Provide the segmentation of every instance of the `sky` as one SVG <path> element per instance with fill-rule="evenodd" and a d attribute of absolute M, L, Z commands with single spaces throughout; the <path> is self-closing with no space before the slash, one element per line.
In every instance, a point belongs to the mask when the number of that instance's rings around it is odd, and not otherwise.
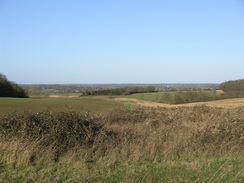
<path fill-rule="evenodd" d="M 244 79 L 244 0 L 137 0 L 34 0 L 0 0 L 0 73 L 6 75 L 8 79 L 20 84 L 74 84 L 105 83 L 219 83 L 230 80 Z"/>

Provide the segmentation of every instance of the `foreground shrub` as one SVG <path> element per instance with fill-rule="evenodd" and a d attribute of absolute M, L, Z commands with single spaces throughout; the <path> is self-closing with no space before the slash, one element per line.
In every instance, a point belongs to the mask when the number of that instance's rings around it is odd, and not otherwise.
<path fill-rule="evenodd" d="M 92 117 L 73 112 L 67 112 L 53 113 L 48 111 L 46 112 L 33 114 L 27 112 L 21 115 L 13 114 L 8 115 L 1 119 L 0 124 L 0 138 L 6 141 L 21 140 L 30 143 L 34 141 L 38 143 L 38 148 L 51 148 L 55 153 L 56 160 L 61 154 L 79 146 L 86 149 L 95 149 L 100 142 L 106 144 L 106 140 L 113 134 L 110 132 L 105 130 L 101 124 L 96 123 Z"/>
<path fill-rule="evenodd" d="M 233 109 L 214 108 L 202 105 L 204 106 L 173 108 L 147 108 L 136 108 L 128 112 L 122 111 L 117 111 L 110 114 L 105 118 L 108 126 L 120 136 L 123 145 L 118 144 L 120 153 L 122 153 L 129 155 L 135 159 L 145 159 L 150 158 L 155 160 L 169 158 L 183 157 L 188 158 L 205 154 L 220 154 L 230 152 L 238 152 L 244 149 L 244 137 L 242 131 L 244 131 L 244 115 L 243 117 L 244 107 Z"/>
<path fill-rule="evenodd" d="M 148 160 L 159 161 L 178 158 L 189 159 L 199 156 L 214 155 L 218 155 L 226 153 L 242 152 L 244 148 L 244 135 L 243 137 L 244 125 L 244 107 L 224 109 L 205 106 L 198 106 L 194 107 L 168 108 L 136 108 L 129 110 L 116 110 L 105 115 L 101 116 L 96 116 L 82 115 L 76 112 L 66 112 L 54 113 L 50 112 L 38 113 L 11 114 L 0 118 L 0 160 L 4 158 L 6 151 L 16 155 L 12 158 L 22 159 L 20 151 L 24 151 L 28 156 L 28 161 L 32 162 L 39 157 L 47 157 L 56 161 L 61 157 L 70 152 L 75 152 L 72 161 L 79 159 L 84 159 L 87 161 L 95 161 L 101 158 L 105 158 L 109 162 L 138 161 L 144 161 Z"/>

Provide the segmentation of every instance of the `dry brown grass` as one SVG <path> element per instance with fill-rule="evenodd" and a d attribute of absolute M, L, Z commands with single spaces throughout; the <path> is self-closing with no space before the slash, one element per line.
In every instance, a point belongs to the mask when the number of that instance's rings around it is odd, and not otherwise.
<path fill-rule="evenodd" d="M 108 114 L 110 115 L 104 119 L 107 119 L 105 126 L 118 133 L 122 140 L 121 146 L 117 144 L 119 151 L 132 157 L 132 159 L 137 159 L 152 158 L 156 160 L 160 158 L 190 157 L 200 154 L 224 153 L 226 152 L 239 151 L 243 149 L 244 141 L 244 136 L 241 134 L 244 129 L 244 116 L 241 115 L 244 111 L 243 107 L 232 109 L 228 109 L 214 108 L 206 106 L 197 106 L 193 107 L 167 108 L 137 108 L 133 110 Z"/>
<path fill-rule="evenodd" d="M 0 124 L 2 149 L 9 147 L 3 145 L 4 143 L 11 144 L 15 144 L 14 147 L 19 143 L 21 147 L 27 145 L 32 152 L 26 154 L 39 154 L 36 149 L 43 155 L 42 149 L 54 152 L 49 154 L 54 159 L 71 150 L 80 149 L 92 156 L 97 153 L 104 155 L 114 156 L 116 160 L 126 158 L 137 160 L 151 158 L 156 160 L 160 158 L 190 157 L 200 154 L 214 154 L 239 151 L 244 149 L 244 137 L 242 133 L 244 130 L 244 116 L 242 115 L 244 111 L 244 107 L 223 109 L 201 105 L 203 106 L 171 108 L 135 108 L 132 110 L 117 110 L 102 116 L 88 116 L 70 112 L 66 113 L 53 114 L 49 112 L 39 114 L 9 115 L 3 118 Z M 28 145 L 32 144 L 32 148 Z"/>
<path fill-rule="evenodd" d="M 244 98 L 227 99 L 221 100 L 212 101 L 206 102 L 198 102 L 183 104 L 165 104 L 154 102 L 147 101 L 135 99 L 123 98 L 116 98 L 113 100 L 129 103 L 133 105 L 145 107 L 165 107 L 170 108 L 187 107 L 191 107 L 205 105 L 212 107 L 221 107 L 225 108 L 240 107 L 244 106 Z"/>
<path fill-rule="evenodd" d="M 130 169 L 129 175 L 134 175 L 137 171 L 137 165 L 133 168 L 133 164 L 139 164 L 142 172 L 146 171 L 139 180 L 131 181 L 134 182 L 142 181 L 155 182 L 151 171 L 143 164 L 161 163 L 165 163 L 164 167 L 182 167 L 187 166 L 191 171 L 205 169 L 208 159 L 204 160 L 206 157 L 217 156 L 221 157 L 227 154 L 243 153 L 244 145 L 244 137 L 243 133 L 244 129 L 244 107 L 228 108 L 220 108 L 203 105 L 202 106 L 169 108 L 156 107 L 150 108 L 135 107 L 131 110 L 116 110 L 105 115 L 94 116 L 77 114 L 73 112 L 55 113 L 48 112 L 39 114 L 13 114 L 0 118 L 0 161 L 15 167 L 21 167 L 25 166 L 32 167 L 48 166 L 45 171 L 55 171 L 53 174 L 47 173 L 49 180 L 55 181 L 59 179 L 63 176 L 65 171 L 69 171 L 69 179 L 73 181 L 75 175 L 82 179 L 82 172 L 86 172 L 83 177 L 91 182 L 99 181 L 94 177 L 89 177 L 90 175 L 97 176 L 101 174 L 100 171 L 105 172 L 107 177 L 112 176 L 111 170 L 119 164 Z M 214 171 L 206 178 L 210 183 L 218 179 Z M 56 171 L 54 170 L 56 166 L 64 168 L 63 170 Z M 97 174 L 88 174 L 91 168 Z M 38 172 L 34 172 L 33 176 L 39 177 Z M 199 160 L 202 159 L 207 162 L 203 163 Z M 100 170 L 101 166 L 105 170 Z M 81 171 L 81 175 L 76 173 Z M 54 174 L 56 178 L 52 179 Z M 40 174 L 45 178 L 44 174 Z M 126 180 L 130 180 L 129 176 Z M 240 177 L 239 172 L 237 177 Z M 25 176 L 30 174 L 26 173 Z"/>
<path fill-rule="evenodd" d="M 49 112 L 46 113 L 36 114 L 9 115 L 1 119 L 0 126 L 2 160 L 6 154 L 12 154 L 7 152 L 11 152 L 16 155 L 16 160 L 20 159 L 24 162 L 37 162 L 42 158 L 56 161 L 60 157 L 69 152 L 81 152 L 83 158 L 94 159 L 97 155 L 109 158 L 109 161 L 121 161 L 124 159 L 135 161 L 150 159 L 157 161 L 167 158 L 190 158 L 201 155 L 219 154 L 231 152 L 239 152 L 244 149 L 244 138 L 243 134 L 244 128 L 244 107 L 234 108 L 215 108 L 203 105 L 202 106 L 170 108 L 135 108 L 131 110 L 117 110 L 102 116 L 88 116 L 70 112 L 64 113 L 53 114 Z M 19 158 L 20 151 L 27 157 Z"/>
<path fill-rule="evenodd" d="M 226 93 L 222 90 L 216 90 L 216 96 L 219 96 L 224 94 Z"/>

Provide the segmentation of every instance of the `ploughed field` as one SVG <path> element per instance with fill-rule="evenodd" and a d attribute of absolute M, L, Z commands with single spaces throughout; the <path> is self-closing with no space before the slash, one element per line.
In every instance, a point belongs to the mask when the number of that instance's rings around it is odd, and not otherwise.
<path fill-rule="evenodd" d="M 94 97 L 66 98 L 17 99 L 11 98 L 0 98 L 0 182 L 137 182 L 207 182 L 211 183 L 220 182 L 244 182 L 244 110 L 243 99 L 231 99 L 211 102 L 217 104 L 201 103 L 172 105 L 134 99 L 118 98 L 113 99 L 109 97 L 99 98 Z M 231 105 L 236 102 L 239 105 Z M 152 105 L 142 105 L 143 103 Z"/>

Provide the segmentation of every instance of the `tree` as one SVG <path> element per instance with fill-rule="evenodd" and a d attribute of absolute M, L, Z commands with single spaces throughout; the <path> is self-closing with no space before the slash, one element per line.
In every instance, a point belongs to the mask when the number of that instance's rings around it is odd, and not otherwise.
<path fill-rule="evenodd" d="M 13 97 L 26 98 L 28 97 L 24 89 L 22 88 L 18 85 L 12 82 L 8 81 L 6 76 L 0 73 L 0 97 Z"/>

